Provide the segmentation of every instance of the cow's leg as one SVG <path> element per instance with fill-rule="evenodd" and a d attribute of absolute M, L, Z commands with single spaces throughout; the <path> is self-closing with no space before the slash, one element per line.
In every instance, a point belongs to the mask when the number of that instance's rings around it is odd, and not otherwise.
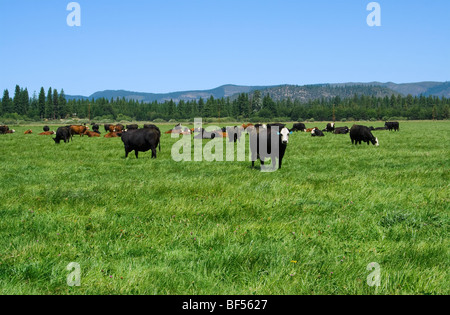
<path fill-rule="evenodd" d="M 138 150 L 135 150 L 135 154 L 137 160 L 138 158 Z"/>
<path fill-rule="evenodd" d="M 156 148 L 152 148 L 152 160 L 153 158 L 156 159 L 157 158 L 156 153 L 156 151 L 157 153 Z"/>

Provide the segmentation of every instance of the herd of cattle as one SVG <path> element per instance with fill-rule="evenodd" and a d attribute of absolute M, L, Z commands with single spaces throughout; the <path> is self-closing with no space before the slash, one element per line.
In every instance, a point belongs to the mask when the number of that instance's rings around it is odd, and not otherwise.
<path fill-rule="evenodd" d="M 313 128 L 308 128 L 302 123 L 295 123 L 291 129 L 287 128 L 285 124 L 244 124 L 240 126 L 226 127 L 207 132 L 204 128 L 190 129 L 179 124 L 172 129 L 166 132 L 166 134 L 174 133 L 188 135 L 194 134 L 195 139 L 213 139 L 217 137 L 228 137 L 230 142 L 240 141 L 241 136 L 245 131 L 257 141 L 249 142 L 252 155 L 252 167 L 258 158 L 263 166 L 266 158 L 271 158 L 274 166 L 276 158 L 278 159 L 278 168 L 281 168 L 282 162 L 289 139 L 289 135 L 295 132 L 310 132 L 312 137 L 323 137 L 325 132 L 337 134 L 350 134 L 351 142 L 356 145 L 364 142 L 378 146 L 378 139 L 371 134 L 373 130 L 391 130 L 399 131 L 399 122 L 386 122 L 384 127 L 377 128 L 358 125 L 354 125 L 350 128 L 346 127 L 336 127 L 334 123 L 328 123 L 325 129 Z M 105 138 L 121 137 L 125 148 L 125 158 L 134 150 L 137 159 L 139 152 L 152 151 L 152 158 L 156 158 L 157 147 L 161 151 L 160 145 L 161 131 L 155 124 L 145 124 L 141 130 L 137 124 L 126 125 L 118 124 L 104 124 L 106 133 Z M 62 141 L 70 142 L 74 135 L 93 137 L 101 137 L 100 126 L 97 124 L 91 124 L 92 132 L 87 125 L 71 125 L 59 127 L 56 132 L 50 130 L 49 126 L 45 126 L 39 135 L 57 135 L 53 139 L 57 145 Z M 0 125 L 0 134 L 6 134 L 16 132 L 5 125 Z M 267 144 L 263 151 L 260 147 L 260 143 Z M 32 134 L 32 130 L 27 130 L 24 134 Z M 273 148 L 274 142 L 277 148 Z"/>

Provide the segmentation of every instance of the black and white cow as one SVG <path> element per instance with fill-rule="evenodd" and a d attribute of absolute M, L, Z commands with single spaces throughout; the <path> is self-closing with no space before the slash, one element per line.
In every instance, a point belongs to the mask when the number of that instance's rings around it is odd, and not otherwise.
<path fill-rule="evenodd" d="M 339 127 L 335 128 L 334 132 L 332 133 L 337 134 L 345 134 L 349 133 L 350 129 L 346 126 L 344 127 Z"/>
<path fill-rule="evenodd" d="M 326 127 L 326 131 L 329 132 L 333 132 L 335 129 L 335 123 L 328 123 Z"/>
<path fill-rule="evenodd" d="M 311 131 L 311 136 L 314 137 L 321 137 L 325 136 L 323 132 L 320 130 L 316 128 Z"/>
<path fill-rule="evenodd" d="M 266 159 L 271 159 L 273 171 L 282 168 L 282 162 L 289 140 L 289 136 L 292 132 L 288 128 L 284 127 L 280 130 L 277 125 L 266 128 L 253 129 L 250 133 L 250 145 L 252 161 L 252 169 L 254 166 L 255 162 L 258 158 L 263 166 Z M 276 164 L 278 159 L 278 165 Z"/>
<path fill-rule="evenodd" d="M 357 125 L 353 125 L 350 131 L 350 136 L 352 143 L 353 144 L 357 145 L 358 143 L 361 144 L 361 142 L 366 142 L 369 146 L 371 142 L 374 146 L 379 146 L 379 142 L 377 138 L 373 136 L 373 135 L 370 129 L 366 126 Z"/>

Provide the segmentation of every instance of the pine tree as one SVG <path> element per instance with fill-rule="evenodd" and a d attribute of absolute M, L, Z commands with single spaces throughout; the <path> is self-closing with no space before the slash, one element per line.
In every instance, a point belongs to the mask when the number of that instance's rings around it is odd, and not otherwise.
<path fill-rule="evenodd" d="M 50 87 L 47 94 L 45 108 L 45 117 L 51 119 L 53 116 L 53 105 L 52 92 L 52 88 Z"/>
<path fill-rule="evenodd" d="M 38 114 L 41 119 L 43 119 L 45 116 L 45 91 L 43 87 L 41 87 L 41 88 L 38 99 Z"/>
<path fill-rule="evenodd" d="M 3 114 L 10 113 L 12 113 L 13 109 L 13 102 L 9 95 L 9 92 L 7 88 L 4 92 L 2 100 Z"/>
<path fill-rule="evenodd" d="M 21 89 L 19 85 L 16 85 L 15 90 L 15 92 L 13 100 L 13 112 L 19 114 L 20 111 L 21 113 L 21 100 L 22 102 L 21 93 Z"/>
<path fill-rule="evenodd" d="M 53 92 L 52 102 L 53 106 L 53 119 L 56 119 L 60 117 L 59 114 L 59 102 L 58 93 L 56 89 L 54 89 Z"/>
<path fill-rule="evenodd" d="M 59 101 L 58 99 L 59 107 L 59 115 L 61 118 L 65 118 L 69 113 L 69 108 L 68 110 L 67 102 L 65 96 L 64 89 L 61 89 L 61 91 L 59 95 Z"/>
<path fill-rule="evenodd" d="M 29 109 L 30 104 L 29 95 L 27 88 L 23 89 L 25 90 L 21 90 L 20 94 L 19 109 L 18 114 L 21 115 L 26 115 Z"/>

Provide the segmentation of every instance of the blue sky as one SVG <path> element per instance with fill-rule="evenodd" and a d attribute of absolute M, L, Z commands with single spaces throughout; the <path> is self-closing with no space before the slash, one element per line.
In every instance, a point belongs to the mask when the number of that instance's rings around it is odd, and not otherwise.
<path fill-rule="evenodd" d="M 16 84 L 28 88 L 30 94 L 43 87 L 64 88 L 66 94 L 87 96 L 97 91 L 115 89 L 160 93 L 173 91 L 210 89 L 225 84 L 251 85 L 304 84 L 377 81 L 401 83 L 423 81 L 450 81 L 450 0 L 417 1 L 413 0 L 377 1 L 381 6 L 381 27 L 369 27 L 366 22 L 368 0 L 317 0 L 313 1 L 293 0 L 127 0 L 78 0 L 81 7 L 81 27 L 69 27 L 66 22 L 68 0 L 0 0 L 0 89 L 9 89 L 11 94 Z"/>

